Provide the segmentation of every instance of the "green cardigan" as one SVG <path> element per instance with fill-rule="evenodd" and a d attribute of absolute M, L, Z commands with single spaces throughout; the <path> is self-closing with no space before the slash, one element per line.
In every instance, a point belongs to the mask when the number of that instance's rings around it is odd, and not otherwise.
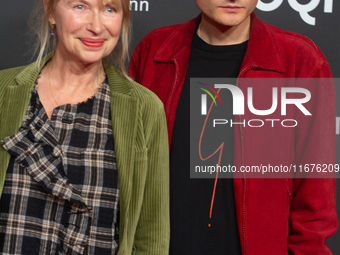
<path fill-rule="evenodd" d="M 128 79 L 104 59 L 103 64 L 110 86 L 112 123 L 119 180 L 120 200 L 119 255 L 135 254 L 156 255 L 168 254 L 169 238 L 169 176 L 168 141 L 163 104 L 155 94 L 138 84 Z M 0 140 L 15 134 L 20 126 L 29 103 L 32 89 L 42 66 L 51 58 L 50 54 L 42 62 L 40 68 L 36 68 L 35 62 L 27 66 L 0 71 Z M 6 150 L 0 144 L 0 194 L 1 194 L 10 157 Z"/>

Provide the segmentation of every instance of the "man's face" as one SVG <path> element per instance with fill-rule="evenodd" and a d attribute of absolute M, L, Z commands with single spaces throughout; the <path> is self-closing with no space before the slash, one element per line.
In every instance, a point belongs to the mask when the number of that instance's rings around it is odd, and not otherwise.
<path fill-rule="evenodd" d="M 198 7 L 202 12 L 204 16 L 214 23 L 218 25 L 227 26 L 237 26 L 241 24 L 248 19 L 255 8 L 258 0 L 195 0 Z"/>

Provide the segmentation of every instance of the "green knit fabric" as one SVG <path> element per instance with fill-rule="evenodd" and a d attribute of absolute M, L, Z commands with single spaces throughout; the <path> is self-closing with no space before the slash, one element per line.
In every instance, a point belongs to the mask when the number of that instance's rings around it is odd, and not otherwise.
<path fill-rule="evenodd" d="M 120 198 L 120 211 L 119 248 L 118 255 L 133 254 L 157 255 L 168 254 L 169 238 L 169 175 L 168 142 L 166 124 L 163 105 L 156 95 L 142 86 L 128 79 L 119 71 L 103 59 L 103 65 L 109 81 L 111 92 L 111 107 L 113 131 L 119 180 Z M 0 71 L 0 140 L 17 132 L 27 109 L 34 84 L 42 66 L 52 57 L 50 53 L 42 62 L 39 68 L 33 63 L 27 66 Z M 0 195 L 2 191 L 10 156 L 0 145 Z"/>

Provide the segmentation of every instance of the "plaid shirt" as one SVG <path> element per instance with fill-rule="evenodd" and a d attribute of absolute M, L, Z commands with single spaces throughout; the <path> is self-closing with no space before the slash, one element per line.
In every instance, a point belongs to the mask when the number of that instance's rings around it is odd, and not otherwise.
<path fill-rule="evenodd" d="M 54 110 L 50 121 L 39 99 L 36 87 L 32 92 L 32 97 L 20 129 L 14 136 L 5 138 L 2 142 L 5 149 L 11 154 L 11 158 L 6 176 L 3 193 L 0 202 L 0 254 L 98 254 L 102 255 L 115 254 L 118 250 L 118 203 L 119 199 L 118 176 L 114 147 L 110 109 L 110 89 L 106 80 L 93 97 L 85 102 L 74 105 L 61 105 Z"/>

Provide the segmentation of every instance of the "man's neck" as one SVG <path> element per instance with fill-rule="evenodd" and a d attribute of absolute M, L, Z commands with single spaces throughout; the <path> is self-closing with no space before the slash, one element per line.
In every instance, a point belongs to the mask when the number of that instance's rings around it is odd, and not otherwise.
<path fill-rule="evenodd" d="M 198 29 L 198 34 L 201 38 L 203 40 L 207 43 L 213 45 L 230 45 L 239 44 L 249 39 L 250 25 L 250 16 L 240 24 L 235 26 L 225 26 L 217 23 L 211 20 L 204 15 L 202 15 L 201 22 Z"/>

